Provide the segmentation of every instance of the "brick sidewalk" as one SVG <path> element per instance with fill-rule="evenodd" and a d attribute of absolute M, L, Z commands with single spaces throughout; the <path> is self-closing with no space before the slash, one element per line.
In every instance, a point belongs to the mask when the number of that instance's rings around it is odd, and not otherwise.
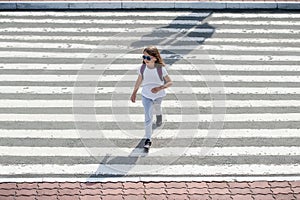
<path fill-rule="evenodd" d="M 60 182 L 20 183 L 0 183 L 0 200 L 32 200 L 34 199 L 49 200 L 55 199 L 64 200 L 68 199 L 73 200 L 122 200 L 139 200 L 143 199 L 160 200 L 164 199 L 169 200 L 179 200 L 183 199 L 192 200 L 228 200 L 230 199 L 237 200 L 295 200 L 300 199 L 300 181 L 291 181 L 281 182 L 273 181 L 269 182 L 265 181 L 257 182 L 126 182 L 84 183 L 76 182 L 72 183 L 68 182 L 58 183 Z"/>

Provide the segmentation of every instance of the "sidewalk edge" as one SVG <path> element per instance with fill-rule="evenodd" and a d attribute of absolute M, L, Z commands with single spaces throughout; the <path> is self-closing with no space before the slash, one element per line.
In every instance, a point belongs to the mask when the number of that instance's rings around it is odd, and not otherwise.
<path fill-rule="evenodd" d="M 227 176 L 221 177 L 172 177 L 174 176 L 166 177 L 160 177 L 154 176 L 144 177 L 140 177 L 114 177 L 92 178 L 53 178 L 49 177 L 49 178 L 45 177 L 35 178 L 0 178 L 0 183 L 7 183 L 12 182 L 16 183 L 21 182 L 162 182 L 160 181 L 169 182 L 189 182 L 193 181 L 214 182 L 212 181 L 221 182 L 242 182 L 247 181 L 251 182 L 258 181 L 300 181 L 300 176 L 270 176 L 272 177 L 264 176 L 250 176 L 228 177 Z"/>

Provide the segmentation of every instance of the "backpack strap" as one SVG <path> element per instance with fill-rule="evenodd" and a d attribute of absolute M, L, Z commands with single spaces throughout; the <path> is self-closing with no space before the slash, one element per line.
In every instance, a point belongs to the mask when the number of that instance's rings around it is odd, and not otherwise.
<path fill-rule="evenodd" d="M 161 81 L 165 81 L 164 80 L 162 72 L 162 67 L 155 67 L 157 68 L 157 72 Z"/>
<path fill-rule="evenodd" d="M 146 66 L 146 64 L 142 64 L 141 69 L 140 67 L 140 72 L 143 78 L 143 74 L 145 70 Z"/>
<path fill-rule="evenodd" d="M 156 67 L 158 75 L 161 81 L 164 81 L 162 70 L 162 67 Z M 145 70 L 146 66 L 146 64 L 142 64 L 141 69 L 140 67 L 140 72 L 143 78 L 143 74 Z"/>

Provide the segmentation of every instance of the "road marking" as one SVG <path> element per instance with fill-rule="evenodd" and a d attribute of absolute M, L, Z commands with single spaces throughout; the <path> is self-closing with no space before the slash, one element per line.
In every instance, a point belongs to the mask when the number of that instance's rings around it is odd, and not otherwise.
<path fill-rule="evenodd" d="M 116 46 L 112 44 L 138 40 L 160 42 L 161 37 L 134 37 L 144 32 L 169 35 L 168 40 L 175 45 L 167 48 L 162 45 L 157 45 L 161 49 L 179 52 L 190 52 L 174 58 L 180 60 L 187 59 L 212 60 L 211 64 L 203 64 L 198 66 L 179 64 L 172 65 L 167 69 L 178 74 L 172 75 L 175 85 L 167 90 L 172 94 L 200 95 L 205 94 L 261 94 L 270 97 L 266 94 L 285 94 L 287 99 L 289 94 L 300 94 L 300 87 L 295 87 L 298 82 L 300 56 L 298 56 L 300 39 L 297 38 L 300 14 L 233 13 L 155 12 L 155 18 L 149 23 L 159 28 L 154 29 L 146 23 L 153 13 L 149 12 L 86 12 L 82 13 L 72 12 L 0 12 L 1 22 L 20 22 L 24 25 L 48 22 L 54 26 L 59 25 L 63 28 L 52 27 L 44 23 L 45 28 L 20 28 L 12 26 L 0 30 L 1 36 L 0 48 L 5 51 L 0 52 L 0 57 L 4 58 L 0 65 L 1 79 L 0 94 L 5 94 L 0 103 L 0 120 L 2 124 L 26 124 L 26 128 L 8 126 L 14 129 L 0 129 L 0 136 L 5 146 L 0 146 L 0 153 L 5 161 L 10 155 L 30 159 L 30 155 L 37 156 L 70 156 L 75 160 L 77 155 L 90 159 L 90 153 L 101 155 L 109 160 L 112 155 L 116 157 L 123 156 L 142 160 L 144 156 L 149 156 L 154 165 L 141 165 L 137 163 L 130 165 L 99 165 L 99 161 L 89 165 L 82 164 L 68 165 L 66 159 L 57 164 L 0 165 L 0 176 L 45 177 L 63 176 L 72 177 L 82 176 L 89 180 L 92 175 L 100 175 L 142 176 L 146 175 L 165 176 L 235 176 L 239 175 L 250 176 L 296 176 L 300 170 L 300 164 L 291 165 L 278 161 L 282 165 L 260 164 L 241 165 L 232 163 L 224 165 L 206 165 L 202 163 L 195 165 L 179 165 L 175 162 L 167 166 L 152 161 L 159 157 L 164 160 L 168 156 L 195 156 L 201 161 L 201 156 L 211 156 L 215 158 L 219 156 L 237 157 L 252 156 L 259 159 L 267 159 L 276 156 L 291 159 L 300 155 L 300 147 L 283 144 L 282 140 L 292 141 L 300 138 L 299 130 L 290 125 L 300 122 L 300 113 L 294 113 L 300 107 L 300 101 L 294 100 L 240 100 L 225 100 L 213 101 L 163 101 L 163 107 L 174 110 L 188 108 L 246 108 L 252 112 L 261 108 L 261 113 L 245 114 L 210 114 L 192 115 L 184 114 L 164 115 L 166 123 L 181 121 L 189 125 L 189 122 L 237 122 L 244 121 L 252 129 L 242 129 L 232 126 L 233 129 L 185 129 L 177 130 L 164 128 L 154 130 L 153 139 L 219 139 L 250 140 L 242 147 L 233 144 L 227 147 L 205 148 L 201 147 L 183 148 L 176 147 L 158 148 L 154 145 L 149 154 L 144 154 L 141 149 L 108 147 L 88 149 L 81 147 L 63 147 L 69 144 L 44 143 L 44 147 L 27 147 L 30 138 L 56 140 L 81 139 L 138 140 L 144 137 L 143 122 L 143 114 L 117 114 L 90 115 L 86 114 L 59 114 L 71 108 L 113 108 L 117 109 L 143 108 L 140 101 L 133 105 L 128 99 L 118 101 L 42 100 L 25 100 L 27 94 L 49 94 L 53 96 L 60 94 L 107 94 L 112 95 L 127 94 L 129 99 L 133 87 L 65 87 L 39 86 L 39 82 L 62 82 L 66 84 L 71 81 L 76 81 L 76 71 L 67 70 L 90 70 L 89 74 L 120 74 L 129 70 L 137 70 L 140 64 L 87 65 L 81 64 L 66 64 L 61 60 L 76 58 L 81 59 L 93 54 L 85 53 L 98 48 L 97 60 L 103 58 L 100 52 L 112 51 L 105 56 L 116 56 L 119 49 L 133 52 L 136 48 L 123 45 Z M 48 124 L 59 123 L 79 121 L 92 121 L 89 116 L 101 123 L 119 121 L 142 124 L 136 130 L 116 130 L 112 127 L 108 130 L 101 130 L 49 129 L 32 127 L 32 123 Z M 280 87 L 238 87 L 176 87 L 176 81 L 185 79 L 190 82 L 194 81 L 253 82 L 264 84 L 277 83 Z M 105 28 L 63 27 L 72 24 L 81 25 L 85 22 L 107 24 L 106 27 L 116 24 L 128 26 L 124 28 Z M 56 107 L 62 107 L 66 110 L 53 114 L 12 114 L 28 109 L 48 111 Z M 118 81 L 134 81 L 136 76 L 107 75 L 101 77 L 103 82 Z M 262 123 L 266 121 L 270 124 L 285 123 L 286 130 L 270 126 L 258 129 L 250 124 Z M 279 140 L 279 143 L 260 147 L 252 142 L 260 139 L 264 140 Z M 168 25 L 201 25 L 205 23 L 207 28 L 172 28 Z M 7 94 L 20 96 L 23 100 L 4 100 Z M 185 34 L 191 31 L 196 37 L 179 38 L 177 33 Z M 132 61 L 140 59 L 140 55 L 132 54 L 127 57 Z M 280 113 L 265 113 L 274 106 L 276 111 L 280 109 Z M 57 64 L 44 64 L 43 57 L 48 62 L 54 59 Z M 22 86 L 4 86 L 17 81 Z M 134 24 L 141 24 L 145 27 L 130 29 Z M 131 37 L 116 37 L 117 33 L 124 33 Z M 109 44 L 101 47 L 94 45 L 103 41 Z M 197 37 L 196 34 L 211 35 L 211 38 Z M 21 81 L 26 81 L 37 86 L 25 86 Z M 197 73 L 211 74 L 197 77 L 192 74 Z M 37 63 L 12 63 L 20 60 Z M 180 45 L 198 42 L 203 45 Z M 18 142 L 12 147 L 8 144 L 13 141 Z M 189 18 L 176 20 L 177 16 Z M 200 55 L 201 51 L 212 57 Z M 67 36 L 66 32 L 73 32 L 72 36 Z M 213 60 L 223 64 L 214 65 Z M 89 82 L 92 76 L 85 76 Z M 18 146 L 24 140 L 25 146 Z M 48 147 L 52 144 L 62 147 Z M 174 54 L 168 54 L 169 58 L 173 58 Z M 6 19 L 12 15 L 15 19 Z M 225 28 L 213 28 L 214 25 Z M 263 29 L 262 25 L 272 29 Z M 48 162 L 43 159 L 38 163 Z M 82 62 L 75 59 L 71 62 Z M 109 32 L 111 37 L 106 37 Z"/>
<path fill-rule="evenodd" d="M 168 175 L 172 174 L 175 176 L 185 176 L 194 175 L 201 176 L 208 175 L 212 176 L 235 175 L 285 175 L 298 174 L 300 170 L 300 165 L 291 165 L 287 164 L 277 165 L 244 164 L 240 165 L 230 165 L 232 164 L 211 166 L 203 165 L 167 165 L 169 166 L 161 165 L 118 165 L 88 164 L 66 165 L 38 164 L 34 164 L 30 165 L 0 165 L 0 175 L 5 175 L 9 174 L 18 175 L 25 175 L 31 174 L 36 175 L 43 174 L 41 175 L 62 174 L 79 177 L 73 174 L 75 172 L 90 177 L 94 174 L 105 175 L 105 174 L 114 175 L 122 175 L 126 174 L 127 176 L 134 175 L 139 175 L 144 176 L 146 171 L 150 175 Z"/>
<path fill-rule="evenodd" d="M 132 20 L 124 19 L 120 20 L 116 19 L 75 19 L 77 20 L 71 19 L 57 19 L 49 18 L 37 19 L 39 18 L 31 19 L 23 19 L 13 18 L 9 19 L 1 18 L 0 23 L 44 23 L 67 24 L 118 24 L 127 25 L 131 24 L 154 25 L 195 25 L 207 24 L 207 22 L 203 20 L 204 21 L 194 20 L 179 20 L 175 19 L 165 20 L 153 20 L 153 21 L 146 19 L 145 20 L 137 19 Z M 244 25 L 242 26 L 249 25 L 262 25 L 269 26 L 267 25 L 286 26 L 299 26 L 300 22 L 296 21 L 283 21 L 261 20 L 255 20 L 251 21 L 247 20 L 234 20 L 210 20 L 208 24 L 212 26 L 217 25 Z"/>
<path fill-rule="evenodd" d="M 62 182 L 84 182 L 84 183 L 88 182 L 92 183 L 95 182 L 99 183 L 100 182 L 210 182 L 214 181 L 219 182 L 241 182 L 268 181 L 299 181 L 300 177 L 296 175 L 290 176 L 287 175 L 283 176 L 279 175 L 265 176 L 251 176 L 247 175 L 233 176 L 191 176 L 183 176 L 177 175 L 179 176 L 151 176 L 143 177 L 145 176 L 119 177 L 95 177 L 81 178 L 77 177 L 61 178 L 38 177 L 34 178 L 0 178 L 0 183 L 22 183 L 26 182 L 30 183 L 35 182 L 39 183 L 40 182 L 51 182 L 49 183 L 57 182 L 61 183 Z"/>
<path fill-rule="evenodd" d="M 8 57 L 32 58 L 75 58 L 98 59 L 108 59 L 115 58 L 115 60 L 120 59 L 140 59 L 142 55 L 138 54 L 129 54 L 121 55 L 117 54 L 101 53 L 68 53 L 46 52 L 14 51 L 0 51 L 0 57 L 4 58 Z M 284 55 L 220 55 L 206 54 L 189 54 L 185 55 L 181 54 L 160 54 L 164 59 L 179 60 L 222 60 L 243 61 L 245 60 L 250 61 L 300 61 L 300 56 Z"/>
<path fill-rule="evenodd" d="M 192 130 L 188 129 L 172 130 L 164 128 L 159 130 L 154 131 L 152 138 L 154 139 L 197 138 L 218 138 L 222 139 L 231 138 L 281 138 L 300 138 L 299 129 L 213 129 L 201 130 L 203 129 Z M 113 139 L 139 139 L 144 137 L 144 129 L 128 130 L 86 130 L 82 131 L 74 129 L 49 130 L 45 129 L 41 130 L 29 129 L 15 129 L 17 130 L 0 129 L 0 138 L 36 138 L 69 139 Z"/>
<path fill-rule="evenodd" d="M 300 155 L 300 147 L 269 147 L 271 146 L 263 147 L 252 146 L 244 147 L 176 147 L 156 148 L 152 147 L 150 152 L 145 152 L 143 148 L 121 148 L 116 146 L 114 147 L 103 147 L 99 148 L 95 147 L 30 147 L 0 146 L 0 156 L 23 156 L 27 157 L 44 156 L 55 157 L 59 156 L 78 157 L 100 156 L 102 157 L 106 156 L 113 157 L 117 156 L 130 157 L 138 157 L 142 156 L 153 157 L 164 157 L 187 156 L 200 156 L 198 157 L 207 156 L 235 156 L 233 157 L 242 156 L 295 156 Z M 113 142 L 110 143 L 114 144 Z"/>
<path fill-rule="evenodd" d="M 117 100 L 111 99 L 113 100 L 29 100 L 0 100 L 0 108 L 30 108 L 45 108 L 62 107 L 66 108 L 81 107 L 89 107 L 98 108 L 107 107 L 117 107 L 132 108 L 136 107 L 141 108 L 143 107 L 140 101 L 134 104 L 129 100 Z M 200 108 L 208 108 L 216 107 L 224 108 L 222 107 L 231 108 L 242 108 L 265 107 L 300 107 L 300 100 L 212 100 L 206 101 L 170 100 L 164 100 L 162 104 L 163 108 L 188 108 L 197 106 Z"/>
<path fill-rule="evenodd" d="M 107 65 L 101 64 L 87 64 L 89 65 L 81 64 L 46 64 L 40 63 L 42 64 L 31 63 L 27 64 L 23 63 L 18 63 L 14 64 L 8 63 L 0 63 L 0 69 L 27 70 L 54 70 L 58 71 L 73 70 L 105 70 L 109 71 L 118 70 L 137 70 L 140 64 L 111 64 Z M 211 64 L 199 64 L 199 66 L 195 66 L 191 64 L 174 64 L 167 66 L 168 71 L 171 70 L 176 70 L 180 71 L 185 70 L 196 70 L 200 72 L 204 70 L 219 71 L 249 71 L 250 74 L 253 71 L 266 71 L 270 72 L 275 71 L 281 72 L 300 71 L 299 65 L 264 65 L 266 64 L 258 65 L 243 65 L 234 63 L 229 65 Z"/>
<path fill-rule="evenodd" d="M 45 36 L 23 35 L 1 35 L 2 40 L 14 40 L 14 43 L 16 40 L 25 41 L 31 41 L 48 40 L 65 41 L 63 42 L 70 41 L 91 41 L 95 42 L 112 41 L 133 41 L 133 42 L 141 40 L 150 41 L 155 41 L 165 40 L 166 38 L 170 39 L 175 42 L 175 41 L 192 42 L 213 42 L 218 43 L 223 42 L 238 43 L 236 42 L 245 43 L 252 43 L 265 44 L 263 45 L 270 44 L 281 44 L 285 43 L 289 44 L 290 43 L 295 44 L 300 43 L 300 39 L 295 38 L 291 39 L 279 39 L 281 40 L 270 38 L 261 38 L 263 37 L 257 38 L 222 38 L 190 37 L 186 37 L 178 38 L 178 36 L 174 34 L 165 38 L 161 37 L 149 37 L 145 36 L 137 37 L 132 36 L 124 37 L 120 37 L 119 38 L 117 34 L 110 37 L 98 36 L 81 37 L 83 36 Z"/>
<path fill-rule="evenodd" d="M 157 48 L 162 49 L 167 49 L 171 51 L 176 51 L 189 50 L 194 52 L 198 50 L 199 51 L 206 51 L 210 50 L 215 51 L 225 51 L 224 54 L 225 56 L 227 51 L 262 51 L 266 52 L 269 51 L 292 52 L 299 52 L 300 48 L 296 47 L 288 47 L 266 46 L 259 47 L 247 46 L 224 45 L 213 45 L 197 46 L 188 45 L 184 46 L 173 46 L 169 47 L 157 46 Z M 74 43 L 70 44 L 58 43 L 38 43 L 14 42 L 0 42 L 0 48 L 10 49 L 11 48 L 24 48 L 39 49 L 41 48 L 46 49 L 53 48 L 57 48 L 57 51 L 61 51 L 61 49 L 86 49 L 90 50 L 94 49 L 106 51 L 110 49 L 137 49 L 129 46 L 113 45 L 108 45 L 100 46 L 96 45 L 78 44 Z"/>
<path fill-rule="evenodd" d="M 46 23 L 65 24 L 63 23 L 72 24 L 119 24 L 123 25 L 136 24 L 141 24 L 146 25 L 144 24 L 153 25 L 171 25 L 169 24 L 178 25 L 198 25 L 202 24 L 202 22 L 198 20 L 177 20 L 173 19 L 167 20 L 141 20 L 139 19 L 135 20 L 130 20 L 124 19 L 120 20 L 112 19 L 86 19 L 88 20 L 82 19 L 75 19 L 77 20 L 71 19 L 53 19 L 49 18 L 39 19 L 38 18 L 32 19 L 12 19 L 14 18 L 8 19 L 2 19 L 4 18 L 0 19 L 0 23 Z M 290 24 L 293 25 L 297 25 L 296 21 L 295 23 Z"/>
<path fill-rule="evenodd" d="M 75 113 L 77 114 L 0 114 L 0 121 L 21 121 L 50 122 L 69 122 L 73 121 L 80 122 L 133 122 L 131 123 L 140 122 L 144 122 L 144 114 L 94 114 L 81 114 Z M 167 122 L 180 122 L 178 123 L 197 122 L 255 122 L 286 121 L 284 122 L 293 121 L 300 121 L 300 113 L 274 113 L 270 114 L 266 113 L 244 114 L 215 114 L 188 114 L 182 115 L 174 114 L 170 115 L 168 114 L 164 115 Z"/>
<path fill-rule="evenodd" d="M 63 32 L 78 33 L 105 33 L 103 32 L 120 33 L 124 32 L 128 33 L 132 32 L 133 33 L 141 32 L 150 33 L 148 32 L 155 33 L 178 33 L 178 31 L 183 33 L 191 29 L 181 28 L 146 28 L 148 27 L 140 28 L 135 28 L 131 29 L 125 28 L 86 28 L 82 27 L 78 28 L 34 28 L 36 27 L 28 28 L 25 27 L 21 29 L 17 28 L 8 27 L 6 28 L 0 29 L 0 33 L 14 32 L 15 33 L 27 33 L 25 32 L 34 33 L 59 33 Z M 262 29 L 256 28 L 258 29 L 250 28 L 251 29 L 235 28 L 229 29 L 223 28 L 219 28 L 196 28 L 191 32 L 202 33 L 229 33 L 242 34 L 240 35 L 247 34 L 291 34 L 291 35 L 300 33 L 300 30 L 296 29 L 292 29 L 292 27 L 288 29 Z"/>
<path fill-rule="evenodd" d="M 38 86 L 0 86 L 0 94 L 10 93 L 21 94 L 82 94 L 112 94 L 116 95 L 121 94 L 128 94 L 129 99 L 133 88 L 129 87 L 56 87 L 48 86 L 50 87 Z M 270 88 L 266 87 L 262 88 L 250 87 L 236 88 L 238 87 L 224 87 L 220 86 L 216 87 L 189 87 L 183 86 L 185 87 L 172 87 L 165 90 L 170 94 L 194 94 L 192 95 L 201 94 L 300 94 L 300 88 L 296 88 L 274 87 Z M 141 90 L 137 93 L 140 94 Z"/>
<path fill-rule="evenodd" d="M 47 11 L 45 12 L 21 12 L 23 11 L 15 13 L 7 12 L 2 12 L 1 11 L 0 16 L 8 16 L 12 17 L 19 16 L 32 16 L 36 17 L 40 16 L 67 17 L 118 17 L 142 17 L 144 16 L 149 17 L 149 16 L 153 17 L 153 13 L 155 13 L 155 16 L 166 17 L 176 17 L 180 16 L 199 17 L 205 17 L 209 16 L 212 12 L 196 12 L 198 13 L 182 11 L 167 12 L 163 11 L 155 12 L 154 11 L 148 12 L 142 12 L 140 11 L 134 12 L 90 12 L 88 11 L 80 13 L 72 12 L 60 12 L 62 13 L 56 12 Z M 287 15 L 287 17 L 292 17 L 295 15 Z"/>
<path fill-rule="evenodd" d="M 300 83 L 300 76 L 295 76 L 291 75 L 287 76 L 280 75 L 276 76 L 265 76 L 249 75 L 245 76 L 239 75 L 203 75 L 199 74 L 189 75 L 172 75 L 172 80 L 175 82 L 181 81 L 186 82 L 213 82 L 217 81 L 226 82 L 240 82 L 238 83 L 245 82 L 282 82 L 280 83 L 291 82 Z M 36 82 L 71 82 L 78 81 L 78 75 L 54 75 L 56 74 L 50 75 L 30 75 L 32 74 L 18 75 L 11 74 L 9 75 L 0 75 L 0 81 L 11 82 L 21 81 Z M 98 77 L 99 83 L 104 82 L 109 82 L 116 81 L 120 82 L 127 81 L 134 81 L 137 79 L 137 75 L 105 75 L 85 75 L 86 80 L 94 80 L 95 77 Z"/>

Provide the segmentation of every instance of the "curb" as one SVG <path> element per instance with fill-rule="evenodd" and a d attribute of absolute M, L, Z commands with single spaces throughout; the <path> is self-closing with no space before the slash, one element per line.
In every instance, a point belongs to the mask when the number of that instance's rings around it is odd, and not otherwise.
<path fill-rule="evenodd" d="M 234 176 L 230 177 L 226 176 L 200 177 L 195 176 L 189 177 L 167 176 L 154 176 L 144 177 L 138 176 L 136 177 L 107 177 L 99 178 L 95 177 L 95 178 L 90 177 L 84 178 L 56 178 L 47 177 L 33 178 L 0 178 L 0 183 L 8 183 L 12 182 L 16 183 L 35 182 L 158 182 L 162 181 L 167 182 L 173 181 L 180 182 L 190 182 L 194 181 L 199 182 L 210 182 L 214 181 L 219 182 L 246 182 L 269 181 L 277 181 L 281 182 L 294 181 L 300 181 L 300 176 Z"/>
<path fill-rule="evenodd" d="M 190 9 L 197 10 L 195 9 L 224 10 L 243 10 L 247 9 L 264 10 L 300 10 L 300 2 L 237 2 L 217 2 L 179 1 L 147 1 L 149 2 L 141 1 L 98 1 L 90 2 L 92 1 L 69 2 L 46 1 L 32 2 L 27 1 L 21 2 L 13 2 L 0 2 L 0 10 L 78 10 L 87 9 L 106 10 L 110 9 L 115 10 L 144 9 L 158 9 L 179 10 Z"/>

